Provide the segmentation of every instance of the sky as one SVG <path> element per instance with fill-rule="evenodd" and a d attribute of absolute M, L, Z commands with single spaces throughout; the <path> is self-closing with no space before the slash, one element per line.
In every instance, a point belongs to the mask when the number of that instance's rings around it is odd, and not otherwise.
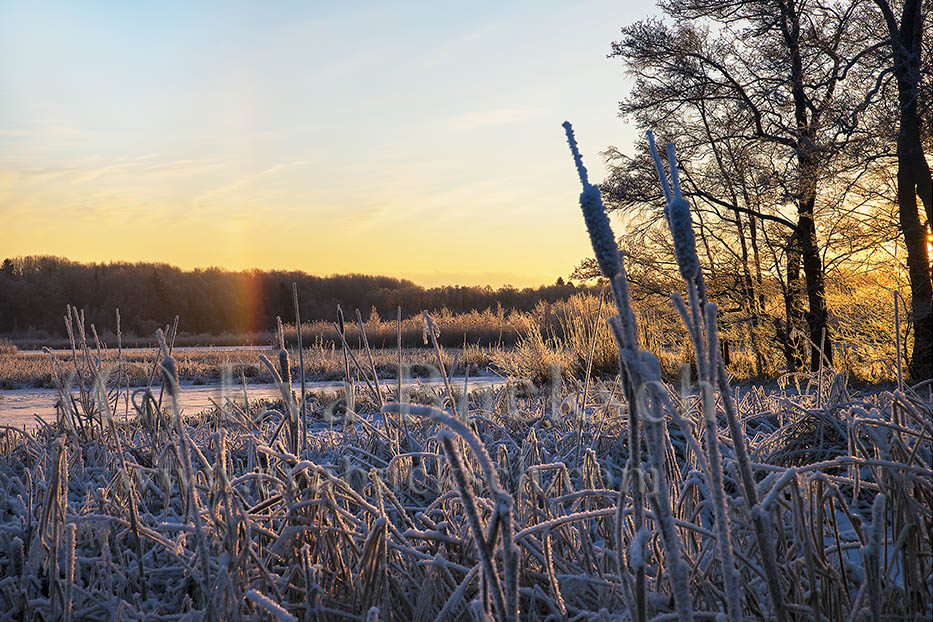
<path fill-rule="evenodd" d="M 567 276 L 590 250 L 578 204 L 580 188 L 560 124 L 567 119 L 574 125 L 592 179 L 604 177 L 601 153 L 611 144 L 630 152 L 636 128 L 617 116 L 617 104 L 630 88 L 619 62 L 605 58 L 622 25 L 645 17 L 650 5 L 616 0 L 503 2 L 138 2 L 0 2 L 0 256 L 51 254 L 79 261 L 160 261 L 180 266 L 301 270 L 314 274 L 369 273 L 409 278 L 422 285 L 539 285 Z"/>

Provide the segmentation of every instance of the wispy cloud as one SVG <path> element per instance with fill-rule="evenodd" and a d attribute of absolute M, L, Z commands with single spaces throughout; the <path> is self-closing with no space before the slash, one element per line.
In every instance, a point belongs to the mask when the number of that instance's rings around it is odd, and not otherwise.
<path fill-rule="evenodd" d="M 192 201 L 192 206 L 196 208 L 202 208 L 214 200 L 237 193 L 239 199 L 243 199 L 248 194 L 250 190 L 254 191 L 268 179 L 286 170 L 311 164 L 308 160 L 297 160 L 292 162 L 280 163 L 272 166 L 253 174 L 242 177 L 234 181 L 214 188 L 198 195 Z"/>
<path fill-rule="evenodd" d="M 143 167 L 142 170 L 145 174 L 152 175 L 169 175 L 178 174 L 199 173 L 221 167 L 225 163 L 219 159 L 182 159 L 173 161 L 159 162 Z"/>
<path fill-rule="evenodd" d="M 99 134 L 100 133 L 85 129 L 51 124 L 34 124 L 30 126 L 14 128 L 6 127 L 0 127 L 0 137 L 19 138 L 52 137 L 86 137 Z"/>
<path fill-rule="evenodd" d="M 80 184 L 95 180 L 110 174 L 134 170 L 139 168 L 156 157 L 156 154 L 147 154 L 142 156 L 130 157 L 123 157 L 111 162 L 96 166 L 92 166 L 73 168 L 69 171 L 70 182 L 74 184 Z"/>
<path fill-rule="evenodd" d="M 151 153 L 137 156 L 125 156 L 109 160 L 95 156 L 68 161 L 57 165 L 31 166 L 10 160 L 0 159 L 0 183 L 10 186 L 14 183 L 48 182 L 57 179 L 67 184 L 74 185 L 86 184 L 108 175 L 121 174 L 131 174 L 138 179 L 171 175 L 197 175 L 221 167 L 224 161 L 218 159 L 195 159 L 159 160 L 159 154 Z"/>

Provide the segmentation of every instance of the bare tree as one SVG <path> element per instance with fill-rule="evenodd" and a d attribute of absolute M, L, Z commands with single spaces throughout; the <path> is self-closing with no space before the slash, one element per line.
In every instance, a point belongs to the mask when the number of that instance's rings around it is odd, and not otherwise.
<path fill-rule="evenodd" d="M 719 185 L 696 185 L 698 197 L 729 212 L 735 228 L 747 234 L 738 236 L 745 286 L 754 289 L 754 238 L 763 219 L 780 223 L 788 228 L 782 240 L 789 363 L 800 344 L 792 343 L 793 329 L 805 320 L 812 368 L 818 366 L 821 352 L 832 361 L 832 337 L 829 326 L 823 261 L 816 218 L 822 188 L 834 179 L 837 155 L 859 137 L 857 119 L 878 89 L 871 88 L 870 69 L 856 61 L 865 54 L 864 45 L 853 33 L 863 2 L 827 2 L 804 0 L 662 1 L 661 7 L 673 23 L 649 19 L 622 28 L 622 38 L 613 44 L 610 56 L 622 59 L 637 81 L 631 95 L 620 104 L 620 112 L 644 126 L 660 127 L 679 142 L 711 141 L 706 156 L 721 177 Z M 763 205 L 757 184 L 763 183 L 769 205 Z M 758 166 L 754 171 L 744 164 L 752 152 Z"/>

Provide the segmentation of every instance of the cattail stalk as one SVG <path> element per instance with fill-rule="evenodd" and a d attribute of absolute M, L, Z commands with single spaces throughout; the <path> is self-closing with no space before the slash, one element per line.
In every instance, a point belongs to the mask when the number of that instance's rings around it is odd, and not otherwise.
<path fill-rule="evenodd" d="M 301 396 L 299 400 L 298 407 L 299 422 L 301 438 L 300 439 L 300 450 L 297 455 L 303 455 L 307 447 L 307 429 L 308 425 L 306 407 L 306 389 L 305 370 L 303 354 L 302 328 L 300 313 L 300 308 L 298 294 L 297 283 L 293 282 L 292 286 L 296 321 L 300 376 Z"/>
<path fill-rule="evenodd" d="M 880 622 L 882 611 L 882 590 L 881 586 L 882 576 L 882 548 L 885 537 L 885 496 L 880 492 L 875 498 L 872 507 L 872 519 L 869 531 L 869 542 L 864 548 L 863 554 L 865 574 L 865 583 L 867 587 L 872 622 Z"/>
<path fill-rule="evenodd" d="M 64 622 L 69 622 L 73 619 L 74 599 L 75 565 L 75 550 L 76 528 L 75 523 L 68 523 L 65 527 L 65 580 L 64 603 L 63 609 L 64 613 Z"/>
<path fill-rule="evenodd" d="M 299 417 L 297 405 L 292 409 L 292 403 L 294 399 L 291 380 L 290 358 L 285 345 L 283 328 L 281 318 L 277 317 L 279 333 L 280 348 L 278 354 L 279 369 L 278 382 L 287 409 L 288 435 L 288 444 L 289 450 L 293 455 L 298 455 L 298 439 Z"/>
<path fill-rule="evenodd" d="M 440 370 L 452 412 L 457 416 L 456 400 L 453 393 L 448 372 L 445 367 L 442 354 L 437 339 L 439 330 L 427 311 L 423 311 L 423 320 L 425 324 L 425 331 L 429 337 L 434 350 L 438 365 L 439 370 Z"/>
<path fill-rule="evenodd" d="M 579 202 L 601 272 L 611 281 L 618 314 L 609 320 L 619 349 L 620 372 L 629 409 L 629 473 L 640 468 L 640 438 L 638 434 L 639 416 L 645 417 L 637 396 L 660 377 L 660 368 L 656 357 L 639 349 L 637 324 L 630 302 L 622 257 L 618 250 L 598 188 L 590 183 L 569 122 L 564 122 L 564 128 L 583 189 Z M 692 605 L 686 577 L 686 570 L 682 561 L 680 537 L 674 528 L 666 476 L 664 436 L 656 417 L 647 417 L 645 435 L 651 460 L 657 475 L 656 490 L 652 497 L 656 507 L 656 515 L 671 566 L 670 574 L 678 614 L 685 620 L 692 620 Z M 636 617 L 640 622 L 646 618 L 646 593 L 644 568 L 636 569 Z M 639 481 L 633 481 L 631 490 L 637 531 L 641 529 L 643 522 L 643 498 Z"/>
<path fill-rule="evenodd" d="M 710 372 L 714 377 L 722 398 L 742 481 L 745 498 L 751 513 L 756 540 L 762 559 L 765 577 L 777 622 L 783 622 L 787 619 L 773 541 L 770 536 L 769 518 L 758 504 L 758 496 L 747 452 L 746 440 L 738 417 L 721 356 L 718 356 Z M 699 264 L 688 204 L 681 193 L 673 145 L 669 144 L 667 148 L 673 192 L 668 185 L 652 135 L 649 131 L 649 143 L 662 187 L 669 202 L 665 212 L 675 245 L 675 254 L 681 274 L 685 281 L 696 285 L 697 301 L 705 298 L 705 289 Z"/>
<path fill-rule="evenodd" d="M 507 620 L 506 611 L 505 596 L 490 547 L 490 543 L 486 540 L 480 520 L 475 499 L 468 483 L 460 456 L 453 439 L 449 433 L 443 432 L 437 434 L 443 447 L 460 494 L 462 502 L 468 518 L 475 546 L 483 567 L 484 575 L 492 593 L 492 600 L 498 617 L 502 620 Z"/>

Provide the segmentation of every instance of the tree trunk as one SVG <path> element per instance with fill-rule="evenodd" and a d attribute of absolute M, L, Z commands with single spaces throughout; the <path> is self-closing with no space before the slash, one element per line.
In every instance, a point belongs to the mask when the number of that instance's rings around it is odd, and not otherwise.
<path fill-rule="evenodd" d="M 825 287 L 814 219 L 814 210 L 817 193 L 817 174 L 820 164 L 817 147 L 814 143 L 813 128 L 814 119 L 809 115 L 810 104 L 803 87 L 803 60 L 800 48 L 800 22 L 795 3 L 791 0 L 782 4 L 782 29 L 788 48 L 790 59 L 790 74 L 796 126 L 796 142 L 795 147 L 798 169 L 798 193 L 797 200 L 798 220 L 795 234 L 799 243 L 805 276 L 809 311 L 806 315 L 810 342 L 811 370 L 817 370 L 820 365 L 821 349 L 828 362 L 832 365 L 832 339 L 827 322 L 828 314 L 826 306 Z"/>
<path fill-rule="evenodd" d="M 933 377 L 933 287 L 931 281 L 926 233 L 919 219 L 913 172 L 908 163 L 901 156 L 901 147 L 899 143 L 898 150 L 898 202 L 900 222 L 906 245 L 908 270 L 911 289 L 911 313 L 914 330 L 914 344 L 909 369 L 912 380 L 921 381 Z"/>
<path fill-rule="evenodd" d="M 927 217 L 927 227 L 933 223 L 933 182 L 920 139 L 920 121 L 918 107 L 922 22 L 921 0 L 905 0 L 899 29 L 887 0 L 875 0 L 883 14 L 888 28 L 894 61 L 894 74 L 897 81 L 899 101 L 899 129 L 897 139 L 897 191 L 900 226 L 904 237 L 911 290 L 911 313 L 914 332 L 914 342 L 909 373 L 915 382 L 933 378 L 933 284 L 927 245 L 927 231 L 919 216 L 917 198 L 923 203 Z"/>
<path fill-rule="evenodd" d="M 752 257 L 755 270 L 754 278 L 755 290 L 755 300 L 753 301 L 758 327 L 755 335 L 756 363 L 763 368 L 759 375 L 764 375 L 764 352 L 761 346 L 761 327 L 764 323 L 766 315 L 765 299 L 760 254 L 757 238 L 758 219 L 753 215 L 749 215 L 749 223 L 750 241 L 752 249 Z M 746 205 L 752 207 L 748 194 L 746 194 Z"/>
<path fill-rule="evenodd" d="M 804 314 L 801 282 L 800 278 L 801 254 L 796 231 L 790 238 L 787 248 L 787 282 L 784 294 L 786 323 L 782 336 L 785 357 L 789 371 L 798 371 L 804 368 L 806 346 L 798 334 L 804 323 Z"/>
<path fill-rule="evenodd" d="M 806 315 L 810 344 L 810 370 L 814 371 L 820 368 L 820 356 L 824 356 L 829 365 L 833 363 L 831 336 L 828 325 L 828 312 L 826 304 L 825 283 L 813 215 L 813 208 L 815 201 L 815 190 L 799 204 L 797 231 L 799 236 L 809 311 Z"/>
<path fill-rule="evenodd" d="M 759 341 L 761 312 L 757 304 L 757 293 L 750 266 L 750 255 L 741 213 L 738 209 L 732 209 L 733 216 L 740 248 L 741 265 L 742 273 L 743 305 L 748 315 L 750 343 L 755 359 L 756 375 L 761 378 L 764 374 L 764 370 L 762 349 Z M 738 197 L 730 182 L 729 187 L 733 206 L 738 205 Z M 747 188 L 742 187 L 746 208 L 751 208 L 748 199 Z M 750 216 L 750 229 L 755 225 L 754 217 Z M 720 169 L 726 172 L 724 168 L 720 162 Z M 724 353 L 724 358 L 726 358 L 727 349 Z"/>
<path fill-rule="evenodd" d="M 899 167 L 906 166 L 910 171 L 913 178 L 907 182 L 914 187 L 925 209 L 928 227 L 933 226 L 933 177 L 925 157 L 920 135 L 919 98 L 919 90 L 921 77 L 921 64 L 923 24 L 922 0 L 905 0 L 900 31 L 891 33 L 895 62 L 895 74 L 898 84 L 900 111 L 901 116 L 898 140 Z M 902 153 L 905 159 L 901 160 Z"/>

